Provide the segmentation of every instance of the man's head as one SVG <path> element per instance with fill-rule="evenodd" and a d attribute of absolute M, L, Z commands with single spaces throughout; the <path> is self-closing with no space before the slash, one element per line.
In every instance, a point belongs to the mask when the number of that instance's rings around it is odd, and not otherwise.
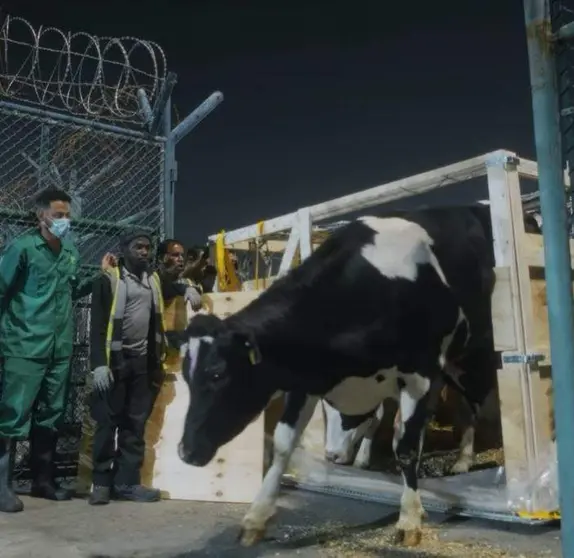
<path fill-rule="evenodd" d="M 187 250 L 186 257 L 186 263 L 192 263 L 196 262 L 200 260 L 204 260 L 208 259 L 208 252 L 205 246 L 200 246 L 196 245 L 191 247 Z"/>
<path fill-rule="evenodd" d="M 185 250 L 182 243 L 174 239 L 167 239 L 159 244 L 157 255 L 159 264 L 164 268 L 167 273 L 177 276 L 181 275 L 184 269 L 185 261 Z"/>
<path fill-rule="evenodd" d="M 65 237 L 69 231 L 70 227 L 71 197 L 65 192 L 57 189 L 46 189 L 39 193 L 35 200 L 35 211 L 39 224 L 41 230 L 45 237 L 52 239 L 61 239 Z"/>
<path fill-rule="evenodd" d="M 202 282 L 205 269 L 208 264 L 208 254 L 205 248 L 206 247 L 196 246 L 188 249 L 186 256 L 185 268 L 184 271 L 183 276 L 199 283 Z"/>
<path fill-rule="evenodd" d="M 151 256 L 152 246 L 152 240 L 150 235 L 144 231 L 134 229 L 124 233 L 120 239 L 120 246 L 125 264 L 130 271 L 139 272 L 144 271 L 148 268 Z"/>

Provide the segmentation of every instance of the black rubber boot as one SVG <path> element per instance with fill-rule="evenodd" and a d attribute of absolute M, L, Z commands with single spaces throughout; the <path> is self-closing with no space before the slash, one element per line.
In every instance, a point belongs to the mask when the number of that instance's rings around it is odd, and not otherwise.
<path fill-rule="evenodd" d="M 158 502 L 161 498 L 161 494 L 160 490 L 146 487 L 142 485 L 114 485 L 113 496 L 115 500 L 126 500 L 136 502 Z"/>
<path fill-rule="evenodd" d="M 60 486 L 54 479 L 54 461 L 57 438 L 57 433 L 46 429 L 36 429 L 32 429 L 30 440 L 30 465 L 32 476 L 32 481 L 31 496 L 56 501 L 66 501 L 72 498 L 73 492 Z"/>
<path fill-rule="evenodd" d="M 13 467 L 12 444 L 9 439 L 0 438 L 0 512 L 13 513 L 21 512 L 24 508 L 22 501 L 17 497 L 12 488 L 12 475 Z"/>
<path fill-rule="evenodd" d="M 94 485 L 91 493 L 89 499 L 89 504 L 94 506 L 99 505 L 106 505 L 110 503 L 110 488 L 106 486 L 102 486 Z"/>

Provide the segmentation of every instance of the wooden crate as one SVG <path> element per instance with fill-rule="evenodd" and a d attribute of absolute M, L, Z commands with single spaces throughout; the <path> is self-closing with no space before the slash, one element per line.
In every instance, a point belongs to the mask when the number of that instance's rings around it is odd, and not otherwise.
<path fill-rule="evenodd" d="M 496 349 L 501 352 L 502 364 L 498 374 L 498 383 L 508 495 L 510 500 L 524 495 L 519 494 L 549 450 L 553 437 L 548 319 L 545 294 L 544 267 L 542 236 L 525 233 L 521 198 L 518 160 L 490 166 L 487 170 L 490 203 L 493 225 L 497 283 L 493 301 L 493 320 Z M 520 362 L 519 357 L 538 353 L 546 356 L 541 364 Z M 536 515 L 539 511 L 543 516 L 548 510 L 538 510 L 534 500 L 530 509 L 523 512 Z"/>
<path fill-rule="evenodd" d="M 311 250 L 311 221 L 336 217 L 348 212 L 382 204 L 459 181 L 487 175 L 493 234 L 497 283 L 492 301 L 495 348 L 501 353 L 502 363 L 498 372 L 498 387 L 507 483 L 508 488 L 517 478 L 520 491 L 524 491 L 527 483 L 548 452 L 553 438 L 552 406 L 547 316 L 545 305 L 545 286 L 542 272 L 543 260 L 540 237 L 525 233 L 519 176 L 537 179 L 536 162 L 518 158 L 514 152 L 498 150 L 483 156 L 321 203 L 266 221 L 262 228 L 265 234 L 290 230 L 281 266 L 284 272 L 290 267 L 297 245 L 307 256 Z M 317 411 L 305 438 L 307 444 L 316 455 L 323 426 L 321 413 Z M 225 241 L 231 244 L 261 235 L 261 226 L 251 225 L 226 233 Z M 528 510 L 523 510 L 532 518 L 547 518 L 546 510 L 537 510 L 537 503 L 533 500 Z M 535 352 L 545 354 L 544 363 L 532 364 L 519 360 Z M 279 411 L 276 405 L 273 420 L 267 420 L 266 431 L 270 433 Z M 510 489 L 500 496 L 506 500 L 514 498 Z M 565 185 L 570 183 L 565 173 Z"/>

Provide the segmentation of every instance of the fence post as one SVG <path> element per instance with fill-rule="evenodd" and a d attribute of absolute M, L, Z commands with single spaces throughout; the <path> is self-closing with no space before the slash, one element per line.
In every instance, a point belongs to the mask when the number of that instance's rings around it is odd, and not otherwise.
<path fill-rule="evenodd" d="M 46 180 L 46 173 L 48 169 L 50 142 L 50 131 L 48 123 L 41 123 L 40 139 L 40 143 L 38 163 L 38 192 L 44 189 Z"/>
<path fill-rule="evenodd" d="M 574 437 L 574 319 L 569 242 L 567 226 L 566 198 L 562 160 L 560 121 L 557 80 L 548 0 L 524 0 L 524 9 L 529 59 L 535 140 L 539 174 L 539 186 L 546 268 L 547 297 L 549 320 L 554 400 L 556 423 L 560 502 L 562 522 L 562 548 L 564 557 L 574 557 L 574 445 L 572 441 Z"/>
<path fill-rule="evenodd" d="M 223 100 L 223 94 L 219 92 L 214 92 L 183 120 L 175 128 L 171 129 L 171 99 L 168 100 L 164 110 L 163 123 L 163 132 L 166 139 L 165 148 L 164 200 L 164 232 L 168 238 L 174 238 L 175 210 L 175 186 L 177 179 L 177 163 L 175 155 L 175 149 L 177 144 L 220 104 Z"/>
<path fill-rule="evenodd" d="M 171 98 L 168 98 L 164 109 L 163 118 L 163 134 L 166 139 L 165 145 L 164 180 L 164 224 L 163 231 L 166 238 L 174 238 L 175 220 L 174 212 L 175 206 L 175 185 L 177 178 L 177 162 L 175 156 L 175 142 L 172 137 L 171 106 Z"/>

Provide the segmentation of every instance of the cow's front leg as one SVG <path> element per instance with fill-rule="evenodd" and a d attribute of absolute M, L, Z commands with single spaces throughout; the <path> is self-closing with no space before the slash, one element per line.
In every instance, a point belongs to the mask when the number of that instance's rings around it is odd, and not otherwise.
<path fill-rule="evenodd" d="M 399 424 L 395 431 L 393 442 L 393 448 L 403 476 L 404 488 L 401 500 L 400 516 L 396 526 L 396 540 L 407 546 L 414 546 L 420 543 L 422 532 L 422 519 L 426 516 L 420 497 L 417 474 L 424 440 L 424 433 L 429 414 L 429 401 L 431 397 L 431 383 L 429 379 L 417 374 L 407 378 L 399 396 Z"/>
<path fill-rule="evenodd" d="M 274 515 L 276 510 L 276 503 L 283 475 L 287 468 L 292 454 L 313 414 L 318 398 L 310 397 L 305 394 L 289 392 L 286 396 L 286 405 L 282 416 L 275 429 L 273 441 L 274 443 L 272 464 L 266 474 L 260 489 L 248 512 L 243 519 L 240 534 L 241 545 L 250 546 L 261 540 L 265 534 L 266 528 L 269 521 Z"/>

